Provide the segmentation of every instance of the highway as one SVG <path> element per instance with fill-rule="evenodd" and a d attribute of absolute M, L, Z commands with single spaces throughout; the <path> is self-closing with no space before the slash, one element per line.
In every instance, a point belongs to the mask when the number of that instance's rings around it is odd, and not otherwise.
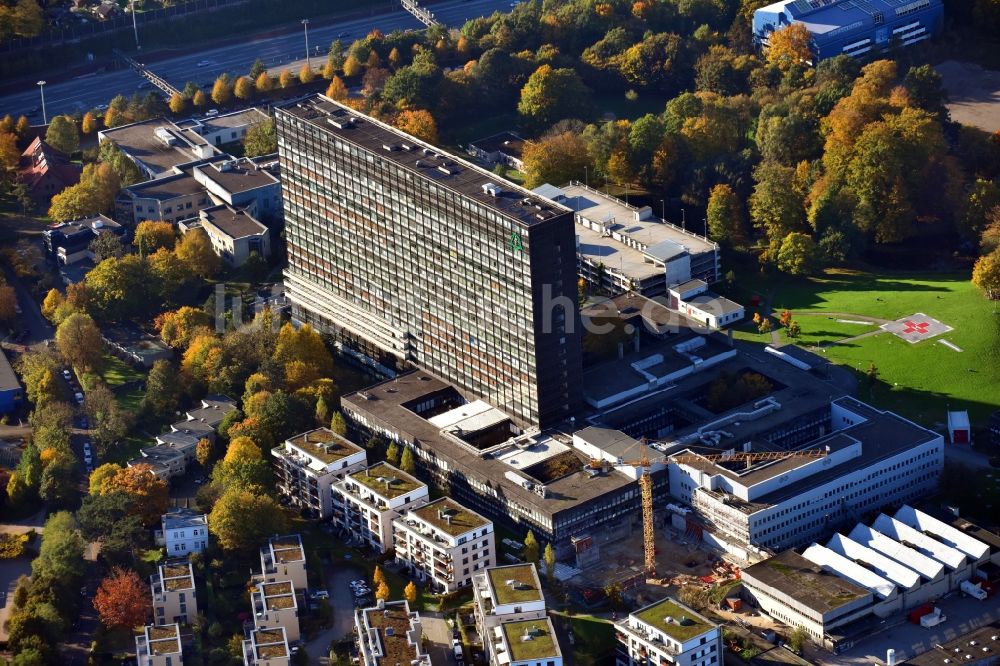
<path fill-rule="evenodd" d="M 191 50 L 184 55 L 146 63 L 152 71 L 181 90 L 189 80 L 209 89 L 216 77 L 223 72 L 237 75 L 246 73 L 256 58 L 261 58 L 274 76 L 287 67 L 296 72 L 305 62 L 304 30 L 296 29 L 284 35 L 240 42 L 226 46 L 201 50 Z M 45 86 L 46 111 L 49 119 L 58 114 L 85 111 L 109 102 L 115 95 L 122 94 L 128 97 L 134 93 L 155 90 L 140 76 L 128 68 L 86 76 Z M 339 37 L 346 47 L 376 27 L 386 34 L 397 29 L 421 29 L 425 27 L 414 17 L 401 8 L 388 13 L 321 26 L 310 26 L 309 41 L 313 66 L 318 69 L 323 65 L 331 42 Z M 437 20 L 450 27 L 459 27 L 469 19 L 510 10 L 511 0 L 447 0 L 430 6 Z M 37 85 L 23 92 L 0 97 L 0 115 L 26 115 L 34 125 L 42 122 L 40 94 Z M 136 58 L 145 63 L 140 53 Z"/>

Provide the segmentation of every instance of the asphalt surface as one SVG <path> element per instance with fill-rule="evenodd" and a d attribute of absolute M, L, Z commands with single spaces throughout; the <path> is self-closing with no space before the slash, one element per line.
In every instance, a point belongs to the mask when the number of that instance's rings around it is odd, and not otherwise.
<path fill-rule="evenodd" d="M 242 41 L 230 45 L 202 50 L 193 47 L 183 55 L 146 63 L 153 72 L 178 88 L 183 88 L 188 80 L 209 88 L 220 73 L 241 74 L 247 72 L 257 57 L 261 58 L 273 75 L 287 67 L 296 72 L 305 63 L 305 39 L 303 30 L 297 29 L 285 35 Z M 118 94 L 126 95 L 153 90 L 145 79 L 130 69 L 119 69 L 45 86 L 45 105 L 48 118 L 58 114 L 85 111 L 107 103 Z M 397 29 L 419 29 L 424 26 L 415 17 L 401 9 L 389 13 L 314 27 L 308 31 L 312 65 L 317 68 L 325 64 L 326 55 L 332 41 L 340 37 L 347 47 L 376 27 L 386 34 Z M 510 0 L 447 0 L 432 6 L 435 18 L 448 26 L 459 27 L 469 19 L 491 14 L 496 10 L 510 11 Z M 33 86 L 23 92 L 0 97 L 0 115 L 26 115 L 33 124 L 42 123 L 41 104 L 38 86 Z M 136 58 L 144 63 L 141 53 Z"/>

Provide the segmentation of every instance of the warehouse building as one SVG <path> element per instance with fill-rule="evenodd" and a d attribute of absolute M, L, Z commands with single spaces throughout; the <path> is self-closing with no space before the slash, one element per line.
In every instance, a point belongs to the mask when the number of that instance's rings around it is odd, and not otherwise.
<path fill-rule="evenodd" d="M 866 634 L 884 618 L 921 607 L 968 585 L 970 580 L 977 585 L 986 585 L 994 578 L 1000 555 L 996 537 L 987 543 L 948 523 L 910 505 L 903 505 L 892 517 L 881 513 L 869 526 L 859 522 L 849 533 L 834 534 L 825 545 L 814 543 L 800 553 L 789 550 L 742 570 L 744 595 L 751 603 L 788 626 L 803 626 L 814 640 L 835 651 L 841 651 Z"/>
<path fill-rule="evenodd" d="M 771 32 L 795 23 L 804 25 L 813 37 L 813 50 L 818 61 L 844 54 L 856 57 L 871 56 L 895 47 L 906 46 L 926 40 L 940 32 L 943 22 L 943 0 L 780 0 L 754 11 L 752 30 L 757 42 L 766 49 Z"/>

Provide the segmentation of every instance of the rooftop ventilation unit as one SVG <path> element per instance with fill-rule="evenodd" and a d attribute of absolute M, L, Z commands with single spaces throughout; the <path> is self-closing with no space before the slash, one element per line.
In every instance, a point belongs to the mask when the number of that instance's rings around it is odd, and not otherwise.
<path fill-rule="evenodd" d="M 392 144 L 384 143 L 382 146 L 383 149 L 389 152 L 394 152 L 399 150 L 399 146 L 396 144 Z"/>
<path fill-rule="evenodd" d="M 339 129 L 345 129 L 353 127 L 355 120 L 350 117 L 346 117 L 342 115 L 332 116 L 327 118 L 328 123 Z"/>
<path fill-rule="evenodd" d="M 485 183 L 482 187 L 484 194 L 490 196 L 495 197 L 499 196 L 502 190 L 499 186 L 493 183 Z"/>
<path fill-rule="evenodd" d="M 453 167 L 443 166 L 445 165 L 438 165 L 437 170 L 447 175 L 453 175 L 457 173 L 457 169 Z"/>

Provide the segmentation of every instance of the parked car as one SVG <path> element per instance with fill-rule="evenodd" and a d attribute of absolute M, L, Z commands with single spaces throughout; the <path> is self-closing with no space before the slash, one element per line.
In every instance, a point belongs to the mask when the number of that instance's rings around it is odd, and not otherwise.
<path fill-rule="evenodd" d="M 211 65 L 212 63 L 211 61 L 206 59 L 207 60 L 202 60 L 197 63 L 197 67 L 205 67 Z"/>
<path fill-rule="evenodd" d="M 72 375 L 69 369 L 64 369 L 62 372 L 64 378 L 68 381 L 72 379 Z"/>
<path fill-rule="evenodd" d="M 329 599 L 329 594 L 327 590 L 317 590 L 312 593 L 312 597 L 315 599 Z"/>
<path fill-rule="evenodd" d="M 73 395 L 75 400 L 79 405 L 83 405 L 84 401 L 84 394 L 81 392 L 77 392 Z"/>

